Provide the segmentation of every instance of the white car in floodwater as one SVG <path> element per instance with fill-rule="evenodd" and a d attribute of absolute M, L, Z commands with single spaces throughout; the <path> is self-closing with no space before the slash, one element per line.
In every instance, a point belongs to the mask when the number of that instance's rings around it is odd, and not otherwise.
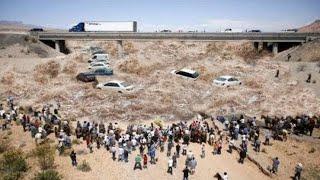
<path fill-rule="evenodd" d="M 242 83 L 241 81 L 236 78 L 232 76 L 227 75 L 225 76 L 221 76 L 213 80 L 213 84 L 219 86 L 225 86 L 229 87 L 227 86 L 241 85 Z"/>
<path fill-rule="evenodd" d="M 110 67 L 109 64 L 108 64 L 104 62 L 93 62 L 92 64 L 91 62 L 88 68 L 88 69 L 93 70 L 101 68 L 109 68 Z"/>
<path fill-rule="evenodd" d="M 99 83 L 96 87 L 96 88 L 101 89 L 110 90 L 114 90 L 120 92 L 129 91 L 133 90 L 134 87 L 123 81 L 122 81 L 115 80 L 106 82 L 102 83 Z"/>
<path fill-rule="evenodd" d="M 188 78 L 190 78 L 196 80 L 199 76 L 200 74 L 196 71 L 190 69 L 182 68 L 184 69 L 170 71 L 172 72 L 170 73 L 181 76 Z"/>

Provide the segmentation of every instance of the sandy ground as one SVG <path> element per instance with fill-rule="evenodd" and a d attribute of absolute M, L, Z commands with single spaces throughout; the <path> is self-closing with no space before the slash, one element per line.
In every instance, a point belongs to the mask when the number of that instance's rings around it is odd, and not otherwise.
<path fill-rule="evenodd" d="M 167 163 L 168 159 L 166 156 L 166 151 L 161 154 L 158 150 L 157 155 L 158 161 L 156 165 L 148 164 L 148 168 L 141 171 L 138 169 L 134 171 L 133 169 L 135 156 L 138 152 L 138 149 L 129 155 L 129 163 L 114 161 L 111 158 L 111 154 L 103 148 L 99 149 L 94 148 L 94 153 L 90 154 L 86 146 L 84 141 L 83 144 L 72 146 L 78 154 L 77 158 L 79 163 L 86 159 L 93 171 L 87 172 L 82 172 L 73 167 L 72 166 L 69 156 L 56 156 L 55 162 L 57 171 L 63 175 L 64 179 L 91 179 L 112 179 L 116 180 L 135 179 L 182 179 L 183 174 L 182 172 L 186 156 L 179 156 L 177 167 L 173 171 L 173 175 L 166 173 L 167 169 Z M 270 178 L 261 173 L 253 163 L 246 161 L 244 165 L 237 163 L 238 156 L 235 152 L 231 155 L 226 152 L 226 148 L 223 148 L 222 155 L 217 155 L 213 156 L 210 152 L 212 152 L 212 147 L 206 146 L 206 158 L 202 159 L 200 158 L 201 146 L 198 144 L 191 144 L 187 149 L 193 151 L 198 162 L 195 174 L 190 176 L 190 179 L 212 179 L 216 172 L 228 172 L 230 179 L 237 179 L 241 180 L 250 179 L 270 179 Z M 29 133 L 24 133 L 21 126 L 14 126 L 12 129 L 12 134 L 10 137 L 12 144 L 16 144 L 17 148 L 22 142 L 27 144 L 23 147 L 23 151 L 26 153 L 35 148 L 35 144 Z M 28 162 L 33 165 L 37 166 L 36 160 L 29 157 Z M 29 172 L 35 172 L 39 170 L 37 167 L 33 167 Z M 28 173 L 27 179 L 32 177 L 32 173 Z M 1 131 L 0 135 L 6 134 L 6 132 Z M 78 152 L 82 152 L 81 156 Z"/>

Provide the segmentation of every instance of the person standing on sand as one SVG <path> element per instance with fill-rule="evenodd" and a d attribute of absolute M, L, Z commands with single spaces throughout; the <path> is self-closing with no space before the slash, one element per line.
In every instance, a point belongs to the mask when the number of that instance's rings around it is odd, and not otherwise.
<path fill-rule="evenodd" d="M 75 154 L 74 150 L 73 149 L 70 155 L 70 157 L 72 161 L 72 166 L 77 166 L 76 152 Z"/>
<path fill-rule="evenodd" d="M 167 173 L 170 173 L 172 176 L 172 173 L 173 161 L 171 157 L 170 157 L 168 161 L 168 168 Z"/>
<path fill-rule="evenodd" d="M 138 168 L 141 170 L 142 170 L 141 161 L 141 155 L 139 154 L 135 157 L 135 161 L 134 170 Z"/>
<path fill-rule="evenodd" d="M 303 169 L 303 167 L 301 163 L 298 163 L 296 167 L 295 166 L 295 171 L 294 180 L 300 180 L 301 176 L 301 173 Z"/>
<path fill-rule="evenodd" d="M 275 158 L 271 161 L 273 161 L 271 172 L 276 174 L 278 171 L 278 167 L 279 169 L 280 162 L 277 156 L 276 158 Z"/>
<path fill-rule="evenodd" d="M 197 165 L 197 162 L 194 157 L 193 157 L 191 161 L 189 162 L 191 171 L 191 174 L 194 174 L 195 173 L 195 169 Z"/>
<path fill-rule="evenodd" d="M 228 180 L 228 177 L 227 172 L 224 172 L 223 176 L 222 177 L 221 176 L 222 180 Z"/>
<path fill-rule="evenodd" d="M 111 148 L 112 158 L 115 162 L 116 159 L 116 147 L 113 145 Z"/>
<path fill-rule="evenodd" d="M 187 153 L 187 146 L 188 145 L 184 144 L 182 146 L 182 155 L 186 155 Z"/>
<path fill-rule="evenodd" d="M 201 158 L 205 158 L 205 144 L 202 144 L 201 149 Z"/>
<path fill-rule="evenodd" d="M 244 162 L 245 157 L 246 159 L 246 152 L 243 148 L 242 150 L 241 148 L 240 155 L 239 163 L 243 164 Z"/>
<path fill-rule="evenodd" d="M 124 148 L 124 154 L 123 152 L 124 161 L 127 162 L 128 162 L 128 160 L 129 152 L 127 148 Z"/>
<path fill-rule="evenodd" d="M 173 163 L 173 167 L 176 168 L 177 164 L 177 156 L 175 152 L 172 157 Z"/>
<path fill-rule="evenodd" d="M 146 154 L 144 154 L 143 157 L 143 168 L 147 168 L 147 166 L 148 158 Z"/>
<path fill-rule="evenodd" d="M 190 173 L 192 172 L 188 169 L 187 165 L 183 171 L 183 180 L 188 180 L 189 173 Z"/>
<path fill-rule="evenodd" d="M 179 143 L 177 143 L 176 148 L 176 153 L 178 159 L 180 155 L 180 149 L 181 147 Z"/>
<path fill-rule="evenodd" d="M 234 147 L 234 140 L 232 139 L 229 140 L 229 146 L 228 144 L 229 149 L 228 150 L 230 154 L 232 154 L 232 150 Z"/>

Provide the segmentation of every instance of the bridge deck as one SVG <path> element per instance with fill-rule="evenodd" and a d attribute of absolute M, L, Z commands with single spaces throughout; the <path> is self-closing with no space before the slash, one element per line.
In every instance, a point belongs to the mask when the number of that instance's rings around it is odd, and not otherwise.
<path fill-rule="evenodd" d="M 230 41 L 245 40 L 259 42 L 259 41 L 264 42 L 305 42 L 309 40 L 320 38 L 320 33 L 144 33 L 122 32 L 61 32 L 40 32 L 34 35 L 37 36 L 39 40 L 90 40 L 94 39 L 109 40 L 163 40 L 168 39 L 185 40 L 208 41 Z"/>

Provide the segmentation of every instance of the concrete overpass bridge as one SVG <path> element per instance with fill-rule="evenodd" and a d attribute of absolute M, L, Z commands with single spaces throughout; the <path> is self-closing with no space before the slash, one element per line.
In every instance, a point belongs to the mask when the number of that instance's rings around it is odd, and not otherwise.
<path fill-rule="evenodd" d="M 174 40 L 185 41 L 189 40 L 196 41 L 238 41 L 242 40 L 251 41 L 256 49 L 272 47 L 272 51 L 276 54 L 279 50 L 296 45 L 317 39 L 320 39 L 320 33 L 253 33 L 188 33 L 156 33 L 151 32 L 147 33 L 127 32 L 40 32 L 33 34 L 38 40 L 42 41 L 47 44 L 49 43 L 54 44 L 54 46 L 57 50 L 61 50 L 64 45 L 65 40 L 112 40 L 117 41 L 120 47 L 122 47 L 122 40 L 143 40 L 147 41 L 154 40 Z"/>

